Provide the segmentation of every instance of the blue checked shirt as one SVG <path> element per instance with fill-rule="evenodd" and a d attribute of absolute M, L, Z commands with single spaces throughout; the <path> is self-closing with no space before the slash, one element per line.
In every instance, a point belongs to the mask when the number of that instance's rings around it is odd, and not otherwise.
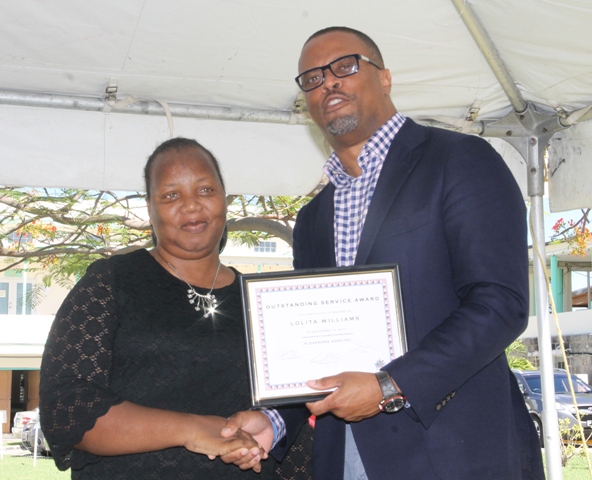
<path fill-rule="evenodd" d="M 259 408 L 269 419 L 273 427 L 274 439 L 271 448 L 272 450 L 280 440 L 285 436 L 286 432 L 285 422 L 278 412 L 274 409 L 268 409 L 263 407 Z"/>
<path fill-rule="evenodd" d="M 324 167 L 324 172 L 336 188 L 334 196 L 334 235 L 336 266 L 349 266 L 354 265 L 361 234 L 376 184 L 390 146 L 395 136 L 405 121 L 405 117 L 398 112 L 386 122 L 370 139 L 363 148 L 358 158 L 358 164 L 362 170 L 362 174 L 358 177 L 353 177 L 347 174 L 335 152 L 329 158 Z"/>

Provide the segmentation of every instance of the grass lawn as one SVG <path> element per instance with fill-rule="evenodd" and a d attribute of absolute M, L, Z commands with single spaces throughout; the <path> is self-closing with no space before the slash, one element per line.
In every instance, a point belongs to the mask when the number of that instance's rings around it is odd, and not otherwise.
<path fill-rule="evenodd" d="M 571 458 L 568 462 L 566 467 L 562 467 L 563 480 L 591 480 L 592 478 L 588 470 L 588 466 L 585 458 L 580 455 L 578 455 Z"/>
<path fill-rule="evenodd" d="M 49 458 L 38 457 L 35 468 L 33 465 L 34 459 L 31 457 L 14 456 L 4 455 L 4 457 L 0 462 L 0 479 L 5 480 L 64 480 L 70 478 L 70 471 L 62 472 L 57 469 L 53 460 Z"/>
<path fill-rule="evenodd" d="M 41 457 L 37 459 L 36 467 L 33 466 L 33 458 L 29 457 L 13 456 L 5 455 L 0 462 L 0 479 L 5 480 L 65 480 L 70 478 L 70 471 L 62 472 L 58 470 L 52 459 L 45 458 Z M 591 480 L 586 461 L 582 456 L 578 455 L 570 459 L 567 466 L 562 468 L 563 480 Z"/>

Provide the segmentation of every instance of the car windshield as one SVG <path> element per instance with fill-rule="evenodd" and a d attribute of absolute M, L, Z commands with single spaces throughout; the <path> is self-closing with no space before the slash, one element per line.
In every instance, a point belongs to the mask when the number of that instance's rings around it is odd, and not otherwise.
<path fill-rule="evenodd" d="M 554 379 L 555 389 L 555 393 L 561 394 L 565 393 L 569 393 L 569 385 L 567 375 L 555 374 Z M 574 375 L 571 376 L 575 393 L 592 393 L 592 387 Z M 532 375 L 525 378 L 531 390 L 536 393 L 541 393 L 541 379 L 539 375 Z"/>

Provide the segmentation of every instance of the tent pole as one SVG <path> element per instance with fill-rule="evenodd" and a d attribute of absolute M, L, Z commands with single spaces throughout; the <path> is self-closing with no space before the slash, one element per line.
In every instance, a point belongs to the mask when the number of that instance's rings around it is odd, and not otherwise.
<path fill-rule="evenodd" d="M 6 105 L 54 108 L 108 113 L 110 112 L 165 116 L 165 111 L 162 105 L 157 101 L 132 97 L 124 97 L 123 101 L 109 101 L 104 98 L 88 97 L 54 94 L 45 94 L 4 90 L 0 90 L 0 105 Z M 289 111 L 277 110 L 251 109 L 239 107 L 196 105 L 170 103 L 167 106 L 174 117 L 196 118 L 214 120 L 244 121 L 253 122 L 298 125 L 312 125 L 312 120 L 307 116 Z"/>
<path fill-rule="evenodd" d="M 469 2 L 465 0 L 451 0 L 477 45 L 507 96 L 510 101 L 515 112 L 524 112 L 528 106 L 504 62 L 500 56 L 491 38 L 473 9 Z"/>
<path fill-rule="evenodd" d="M 533 136 L 524 144 L 526 148 L 528 171 L 528 188 L 531 204 L 530 220 L 532 225 L 533 259 L 538 337 L 543 406 L 555 406 L 554 370 L 549 315 L 549 302 L 547 285 L 544 225 L 543 197 L 544 189 L 544 176 L 543 147 L 540 146 L 540 138 Z M 555 408 L 543 408 L 543 430 L 547 476 L 548 480 L 561 480 L 562 476 L 561 456 L 557 412 Z"/>
<path fill-rule="evenodd" d="M 513 145 L 526 161 L 528 192 L 530 199 L 530 219 L 532 227 L 534 282 L 535 293 L 543 403 L 547 405 L 555 405 L 555 396 L 553 362 L 549 316 L 549 301 L 546 278 L 546 262 L 543 201 L 544 189 L 544 151 L 551 137 L 558 131 L 564 129 L 557 116 L 538 112 L 536 106 L 531 104 L 523 113 L 511 112 L 505 117 L 494 122 L 484 122 L 484 136 L 501 138 Z M 558 421 L 556 408 L 546 408 L 543 412 L 543 429 L 547 475 L 548 480 L 561 480 L 562 476 Z M 542 257 L 542 264 L 538 255 Z"/>
<path fill-rule="evenodd" d="M 549 308 L 548 293 L 545 279 L 546 275 L 543 267 L 535 252 L 533 261 L 535 282 L 537 323 L 538 329 L 538 340 L 543 401 L 544 405 L 555 405 L 554 372 L 549 315 Z M 547 476 L 549 480 L 562 480 L 561 459 L 558 426 L 558 416 L 555 408 L 544 408 L 543 413 L 543 430 Z M 531 196 L 531 217 L 533 232 L 533 243 L 545 262 L 545 244 L 543 222 L 543 196 Z"/>

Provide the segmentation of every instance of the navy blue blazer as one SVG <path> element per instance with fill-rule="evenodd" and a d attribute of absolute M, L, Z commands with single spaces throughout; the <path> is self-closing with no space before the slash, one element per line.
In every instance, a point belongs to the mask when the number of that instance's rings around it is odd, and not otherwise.
<path fill-rule="evenodd" d="M 480 138 L 422 126 L 407 119 L 390 147 L 370 205 L 356 257 L 356 265 L 398 263 L 409 352 L 384 366 L 405 394 L 412 407 L 391 415 L 383 413 L 351 425 L 369 480 L 397 478 L 478 480 L 493 479 L 544 479 L 538 439 L 515 380 L 507 364 L 504 349 L 526 328 L 528 315 L 528 267 L 525 204 L 515 180 L 503 160 L 487 142 Z M 294 268 L 299 269 L 335 266 L 333 215 L 334 186 L 330 184 L 299 212 L 294 231 Z M 315 480 L 343 479 L 343 467 L 345 422 L 329 414 L 317 419 L 313 447 L 313 468 Z M 289 428 L 297 408 L 284 414 Z"/>

